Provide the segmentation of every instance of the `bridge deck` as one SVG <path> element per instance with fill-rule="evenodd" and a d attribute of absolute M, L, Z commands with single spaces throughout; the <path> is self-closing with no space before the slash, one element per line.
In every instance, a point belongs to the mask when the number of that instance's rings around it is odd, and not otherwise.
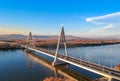
<path fill-rule="evenodd" d="M 58 59 L 66 62 L 77 66 L 84 69 L 86 68 L 87 70 L 91 70 L 93 72 L 104 76 L 111 77 L 115 79 L 120 80 L 120 71 L 117 71 L 113 69 L 103 66 L 102 66 L 98 64 L 96 64 L 89 62 L 79 59 L 71 57 L 66 56 L 61 54 L 58 54 Z M 39 52 L 41 52 L 48 55 L 48 56 L 55 57 L 55 53 L 51 51 L 44 49 L 35 47 L 33 48 L 34 47 L 29 47 L 28 49 Z M 21 46 L 24 47 L 26 46 Z"/>

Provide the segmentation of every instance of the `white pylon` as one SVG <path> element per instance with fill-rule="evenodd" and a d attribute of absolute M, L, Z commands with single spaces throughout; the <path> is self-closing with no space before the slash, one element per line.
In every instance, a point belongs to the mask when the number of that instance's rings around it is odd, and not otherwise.
<path fill-rule="evenodd" d="M 26 50 L 29 46 L 31 42 L 33 48 L 34 46 L 35 48 L 34 40 L 32 36 L 32 34 L 33 33 L 29 32 L 29 37 L 28 35 L 26 46 Z"/>
<path fill-rule="evenodd" d="M 59 36 L 58 42 L 55 55 L 54 61 L 52 65 L 54 66 L 57 60 L 58 52 L 61 41 L 62 43 L 63 41 L 64 45 L 66 56 L 68 56 L 68 52 L 67 48 L 65 35 L 64 31 L 64 27 L 62 26 L 61 32 Z"/>

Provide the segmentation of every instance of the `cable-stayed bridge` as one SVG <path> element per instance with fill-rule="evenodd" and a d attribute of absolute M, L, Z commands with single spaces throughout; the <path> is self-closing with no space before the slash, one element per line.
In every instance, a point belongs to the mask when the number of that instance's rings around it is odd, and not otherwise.
<path fill-rule="evenodd" d="M 68 63 L 81 68 L 92 72 L 103 76 L 108 78 L 108 81 L 112 81 L 112 79 L 120 80 L 120 71 L 117 71 L 111 68 L 103 66 L 102 65 L 90 62 L 80 59 L 79 59 L 72 57 L 69 56 L 67 48 L 65 35 L 63 26 L 61 32 L 62 33 L 60 33 L 57 46 L 56 51 L 56 52 L 51 51 L 46 49 L 35 47 L 34 41 L 35 42 L 33 39 L 31 32 L 29 34 L 26 45 L 19 45 L 26 50 L 29 50 L 41 53 L 42 54 L 49 56 L 53 58 L 54 58 L 54 60 L 52 64 L 54 66 L 58 64 L 57 61 L 58 60 L 60 60 L 66 63 Z M 60 43 L 63 43 L 65 50 L 65 55 L 58 53 L 59 47 L 60 47 Z"/>

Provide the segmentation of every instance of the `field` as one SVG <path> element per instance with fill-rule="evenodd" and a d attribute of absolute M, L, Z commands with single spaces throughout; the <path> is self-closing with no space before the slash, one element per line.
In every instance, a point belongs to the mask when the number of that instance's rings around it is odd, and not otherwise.
<path fill-rule="evenodd" d="M 73 47 L 88 46 L 94 46 L 105 45 L 116 44 L 120 44 L 120 40 L 116 39 L 83 39 L 71 38 L 67 38 L 66 43 L 67 43 L 67 47 Z M 34 39 L 34 41 L 33 41 L 35 45 L 35 46 L 43 48 L 56 48 L 57 46 L 57 42 L 59 41 L 55 38 L 47 39 L 49 38 L 45 39 Z M 6 40 L 0 41 L 0 49 L 7 49 L 5 48 L 11 49 L 15 49 L 19 47 L 15 44 L 18 43 L 16 44 L 21 44 L 25 45 L 27 41 L 26 39 L 21 39 L 17 40 L 19 39 L 16 39 L 12 40 L 8 40 L 10 41 Z M 60 43 L 60 47 L 63 47 L 63 45 L 64 44 Z M 31 41 L 30 43 L 32 44 Z"/>
<path fill-rule="evenodd" d="M 19 48 L 15 43 L 11 42 L 5 42 L 7 41 L 3 42 L 5 41 L 0 41 L 0 49 L 3 49 L 1 50 L 6 49 L 18 49 Z"/>
<path fill-rule="evenodd" d="M 109 39 L 105 40 L 107 39 L 67 39 L 66 42 L 68 47 L 72 47 L 85 46 L 92 46 L 103 45 L 118 44 L 120 43 L 120 40 L 111 39 L 107 40 Z M 35 46 L 40 47 L 47 48 L 51 47 L 52 48 L 56 48 L 58 40 L 56 39 L 35 39 L 34 42 Z M 16 43 L 22 44 L 26 44 L 27 40 L 23 39 L 25 40 L 15 40 Z M 60 46 L 61 48 L 63 44 L 61 42 L 60 45 L 61 44 Z"/>

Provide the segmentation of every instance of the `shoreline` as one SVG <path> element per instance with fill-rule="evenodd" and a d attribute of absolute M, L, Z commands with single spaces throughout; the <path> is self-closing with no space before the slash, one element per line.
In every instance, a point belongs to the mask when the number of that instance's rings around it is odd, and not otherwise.
<path fill-rule="evenodd" d="M 94 44 L 79 44 L 81 43 L 77 44 L 74 44 L 70 45 L 72 44 L 67 44 L 68 49 L 69 48 L 78 47 L 88 47 L 101 46 L 111 45 L 115 45 L 120 44 L 120 42 L 115 43 L 117 42 L 113 43 L 108 43 L 96 44 L 98 43 Z M 8 49 L 12 50 L 17 49 L 21 49 L 20 46 L 13 42 L 13 43 L 6 42 L 2 42 L 2 44 L 0 41 L 0 50 L 8 50 Z M 47 48 L 54 48 L 54 50 L 57 46 L 57 43 L 55 46 L 55 44 L 51 46 L 52 45 L 46 44 L 42 44 L 40 45 L 36 45 L 36 47 Z M 60 48 L 63 48 L 63 45 L 60 45 Z"/>
<path fill-rule="evenodd" d="M 0 50 L 11 50 L 20 49 L 20 48 L 17 44 L 9 42 L 0 42 Z"/>
<path fill-rule="evenodd" d="M 120 44 L 120 40 L 115 39 L 117 40 L 110 39 L 108 40 L 103 39 L 105 40 L 101 39 L 102 40 L 98 39 L 67 39 L 66 42 L 68 48 L 76 47 L 80 47 L 93 46 L 109 45 L 118 44 Z M 47 40 L 43 39 L 37 39 L 33 41 L 35 42 L 34 43 L 36 47 L 47 48 L 56 48 L 57 47 L 58 39 L 45 39 Z M 22 39 L 23 40 L 15 40 L 16 43 L 24 45 L 26 44 L 26 41 Z M 61 44 L 60 42 L 60 48 L 64 47 L 63 46 L 62 42 Z"/>

